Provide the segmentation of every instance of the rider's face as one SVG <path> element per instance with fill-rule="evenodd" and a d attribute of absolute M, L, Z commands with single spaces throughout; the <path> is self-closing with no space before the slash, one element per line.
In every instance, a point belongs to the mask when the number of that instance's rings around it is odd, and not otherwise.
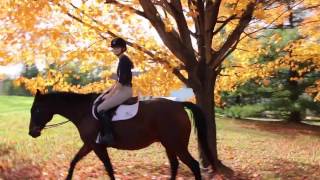
<path fill-rule="evenodd" d="M 114 48 L 112 48 L 112 51 L 115 55 L 119 56 L 122 52 L 122 48 L 118 47 Z"/>

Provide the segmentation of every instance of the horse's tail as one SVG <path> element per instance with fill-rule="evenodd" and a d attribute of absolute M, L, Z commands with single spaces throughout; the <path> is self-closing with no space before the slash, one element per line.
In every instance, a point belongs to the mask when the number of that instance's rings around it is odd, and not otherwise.
<path fill-rule="evenodd" d="M 200 108 L 199 106 L 190 102 L 180 102 L 182 103 L 184 107 L 186 107 L 192 111 L 194 124 L 195 126 L 198 138 L 198 142 L 200 143 L 200 147 L 201 147 L 205 155 L 206 156 L 213 167 L 213 168 L 215 167 L 215 163 L 213 155 L 210 152 L 209 145 L 207 139 L 207 126 L 205 116 L 203 112 Z"/>

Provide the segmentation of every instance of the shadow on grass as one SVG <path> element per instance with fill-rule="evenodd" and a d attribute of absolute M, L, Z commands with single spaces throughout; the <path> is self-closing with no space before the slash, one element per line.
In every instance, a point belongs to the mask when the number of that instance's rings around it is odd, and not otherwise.
<path fill-rule="evenodd" d="M 169 179 L 170 175 L 170 165 L 168 164 L 161 164 L 163 165 L 144 162 L 129 162 L 131 163 L 126 162 L 128 163 L 123 163 L 121 164 L 115 163 L 114 166 L 116 173 L 117 176 L 132 179 L 155 179 L 153 178 L 162 179 Z M 178 177 L 185 179 L 193 179 L 194 177 L 190 169 L 184 165 L 180 161 L 179 165 L 177 178 Z"/>
<path fill-rule="evenodd" d="M 241 126 L 247 128 L 259 129 L 260 130 L 267 131 L 280 134 L 295 135 L 299 134 L 312 135 L 320 136 L 320 126 L 306 124 L 304 123 L 293 123 L 285 121 L 260 121 L 241 119 L 232 119 Z"/>
<path fill-rule="evenodd" d="M 294 161 L 289 161 L 285 159 L 275 159 L 273 163 L 272 162 L 272 167 L 265 168 L 263 172 L 265 173 L 263 175 L 265 178 L 272 179 L 292 180 L 299 179 L 303 179 L 314 180 L 319 179 L 320 175 L 320 165 L 303 163 Z"/>
<path fill-rule="evenodd" d="M 0 179 L 10 180 L 25 179 L 41 179 L 42 175 L 42 171 L 41 167 L 35 164 L 32 160 L 24 158 L 19 156 L 14 146 L 9 146 L 5 144 L 0 144 Z"/>
<path fill-rule="evenodd" d="M 246 180 L 267 179 L 296 180 L 319 180 L 320 174 L 320 164 L 315 163 L 313 164 L 299 162 L 295 161 L 291 161 L 286 159 L 272 159 L 269 163 L 265 162 L 257 165 L 256 163 L 249 164 L 245 167 L 235 168 L 235 173 L 233 177 L 225 178 L 222 179 L 235 180 Z"/>

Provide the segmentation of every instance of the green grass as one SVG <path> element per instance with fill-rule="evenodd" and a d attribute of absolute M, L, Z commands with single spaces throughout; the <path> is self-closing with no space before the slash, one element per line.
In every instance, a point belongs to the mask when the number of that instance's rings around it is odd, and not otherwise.
<path fill-rule="evenodd" d="M 217 123 L 219 156 L 223 163 L 232 168 L 236 173 L 236 178 L 240 177 L 244 179 L 317 179 L 320 175 L 320 129 L 312 127 L 287 124 L 280 122 L 259 122 L 224 119 L 218 118 Z M 76 129 L 71 123 L 55 128 L 44 130 L 39 138 L 34 139 L 28 135 L 29 114 L 33 99 L 32 97 L 0 96 L 0 179 L 22 179 L 64 179 L 69 163 L 82 144 Z M 108 150 L 116 171 L 117 179 L 146 179 L 167 178 L 169 174 L 168 163 L 163 147 L 156 143 L 149 147 L 138 151 L 125 151 L 113 149 Z M 105 179 L 107 176 L 103 169 L 101 164 L 94 154 L 91 154 L 78 164 L 75 173 L 75 179 Z M 185 165 L 181 165 L 179 171 L 179 178 L 189 179 L 193 176 Z M 197 147 L 195 137 L 192 133 L 189 148 L 195 158 L 197 158 Z M 63 117 L 55 116 L 52 123 L 64 121 Z"/>
<path fill-rule="evenodd" d="M 5 113 L 16 112 L 23 112 L 31 106 L 32 102 L 32 101 L 31 97 L 13 96 L 0 96 L 0 112 L 1 114 Z"/>

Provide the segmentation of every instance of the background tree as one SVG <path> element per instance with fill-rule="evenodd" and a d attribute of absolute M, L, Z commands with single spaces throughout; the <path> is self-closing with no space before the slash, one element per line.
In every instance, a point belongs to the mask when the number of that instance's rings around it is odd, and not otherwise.
<path fill-rule="evenodd" d="M 193 89 L 197 103 L 205 112 L 207 119 L 209 138 L 212 152 L 215 158 L 215 168 L 221 167 L 222 163 L 218 160 L 214 111 L 214 91 L 217 77 L 223 68 L 222 63 L 232 52 L 234 56 L 241 56 L 239 63 L 245 63 L 249 57 L 253 57 L 263 52 L 256 39 L 261 31 L 270 28 L 281 28 L 300 25 L 300 21 L 292 23 L 290 13 L 294 11 L 302 12 L 307 11 L 306 16 L 314 16 L 313 10 L 319 6 L 319 2 L 314 0 L 297 1 L 291 0 L 276 1 L 224 0 L 208 0 L 160 1 L 140 0 L 124 1 L 108 0 L 105 5 L 102 0 L 64 1 L 60 0 L 18 1 L 8 0 L 1 4 L 1 20 L 4 25 L 1 30 L 5 35 L 2 39 L 1 46 L 3 46 L 1 54 L 3 64 L 22 60 L 27 63 L 34 63 L 35 59 L 44 61 L 46 64 L 57 63 L 59 67 L 72 61 L 81 61 L 84 68 L 92 69 L 98 65 L 112 65 L 111 55 L 105 51 L 111 38 L 116 36 L 120 36 L 128 40 L 131 47 L 129 51 L 131 57 L 142 71 L 148 70 L 147 78 L 135 79 L 134 84 L 143 92 L 152 93 L 144 90 L 151 86 L 148 77 L 159 72 L 166 76 L 159 78 L 152 78 L 157 84 L 161 90 L 153 93 L 164 94 L 182 85 L 178 80 L 187 86 Z M 31 80 L 26 78 L 19 78 L 20 82 L 27 84 L 31 91 L 39 87 L 45 90 L 50 79 L 60 79 L 54 86 L 61 90 L 74 90 L 78 92 L 100 91 L 110 84 L 109 80 L 82 87 L 76 87 L 64 82 L 64 73 L 53 69 L 51 74 Z M 243 54 L 239 48 L 246 47 L 250 48 L 251 53 Z M 220 87 L 229 86 L 234 79 L 222 82 Z M 205 157 L 201 156 L 203 166 L 207 167 L 209 163 Z M 153 27 L 155 31 L 146 30 L 141 27 Z M 158 41 L 159 36 L 163 44 Z M 106 39 L 107 43 L 101 41 Z M 150 61 L 157 63 L 146 63 Z"/>
<path fill-rule="evenodd" d="M 263 54 L 257 59 L 258 63 L 258 67 L 270 72 L 270 76 L 262 78 L 259 77 L 259 73 L 244 84 L 239 86 L 235 92 L 225 92 L 222 98 L 227 106 L 233 106 L 225 111 L 226 113 L 236 117 L 243 117 L 243 115 L 256 116 L 263 111 L 270 110 L 274 112 L 277 117 L 286 119 L 292 122 L 299 122 L 304 119 L 307 109 L 318 112 L 319 103 L 314 101 L 312 97 L 306 94 L 306 88 L 314 85 L 320 72 L 316 70 L 318 65 L 312 60 L 315 56 L 310 56 L 310 59 L 304 60 L 292 56 L 292 51 L 295 51 L 295 48 L 291 47 L 293 43 L 299 42 L 303 37 L 298 35 L 298 31 L 295 27 L 294 29 L 274 30 L 266 33 L 260 40 L 267 48 L 266 54 Z M 251 103 L 252 108 L 248 108 Z M 284 59 L 289 57 L 291 59 Z"/>
<path fill-rule="evenodd" d="M 26 89 L 22 86 L 17 86 L 13 77 L 7 77 L 1 82 L 0 93 L 0 94 L 5 95 L 12 95 L 27 96 L 31 96 L 32 94 Z M 21 71 L 21 75 L 27 78 L 32 78 L 38 75 L 38 70 L 35 65 L 31 65 L 33 66 L 26 66 L 24 67 L 22 73 Z"/>

